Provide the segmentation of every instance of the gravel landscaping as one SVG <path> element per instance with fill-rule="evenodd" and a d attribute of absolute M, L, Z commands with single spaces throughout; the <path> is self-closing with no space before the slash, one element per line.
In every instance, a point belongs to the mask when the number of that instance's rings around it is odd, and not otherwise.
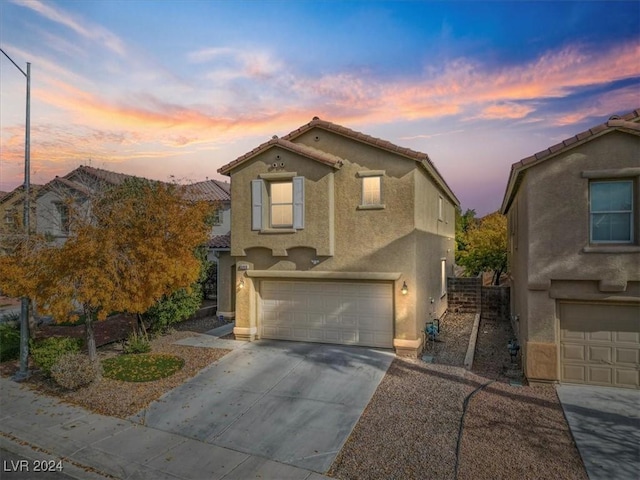
<path fill-rule="evenodd" d="M 434 363 L 426 363 L 421 360 L 396 358 L 330 470 L 328 475 L 340 479 L 488 479 L 504 478 L 535 479 L 545 478 L 586 479 L 586 473 L 572 439 L 553 386 L 531 387 L 510 386 L 515 369 L 505 346 L 513 334 L 509 322 L 481 322 L 473 373 L 461 368 L 474 316 L 470 314 L 448 314 L 442 324 L 440 342 L 435 344 Z M 475 393 L 468 402 L 460 436 L 465 398 L 484 385 L 483 389 Z"/>
<path fill-rule="evenodd" d="M 179 326 L 181 330 L 155 338 L 151 343 L 153 353 L 162 353 L 174 355 L 184 360 L 184 367 L 169 377 L 153 381 L 135 383 L 103 378 L 98 382 L 74 392 L 67 391 L 59 387 L 51 380 L 46 378 L 36 371 L 24 384 L 29 387 L 101 414 L 124 418 L 133 415 L 168 391 L 180 385 L 189 378 L 194 376 L 202 369 L 226 354 L 231 350 L 203 348 L 177 345 L 173 343 L 181 339 L 191 337 L 195 333 L 206 331 L 221 325 L 217 318 L 203 318 L 184 322 Z M 110 358 L 120 353 L 122 346 L 117 343 L 98 349 L 100 359 Z M 17 362 L 5 362 L 0 365 L 0 374 L 10 377 L 17 369 Z"/>

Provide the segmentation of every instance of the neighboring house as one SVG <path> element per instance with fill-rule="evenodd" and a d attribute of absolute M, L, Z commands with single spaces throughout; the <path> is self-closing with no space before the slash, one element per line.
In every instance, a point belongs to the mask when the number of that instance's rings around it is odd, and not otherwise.
<path fill-rule="evenodd" d="M 459 201 L 426 155 L 317 118 L 282 138 L 275 137 L 218 170 L 231 178 L 232 217 L 230 274 L 236 287 L 234 334 L 241 339 L 267 338 L 394 348 L 399 354 L 415 356 L 421 351 L 422 335 L 426 321 L 442 316 L 447 308 L 446 277 L 452 273 L 454 254 L 454 213 Z"/>
<path fill-rule="evenodd" d="M 76 214 L 82 215 L 88 213 L 89 201 L 92 195 L 107 187 L 122 184 L 126 178 L 134 178 L 128 175 L 82 165 L 62 177 L 57 176 L 43 187 L 37 195 L 37 232 L 48 236 L 58 242 L 63 242 L 69 234 L 72 219 L 70 209 L 72 203 L 77 209 Z"/>
<path fill-rule="evenodd" d="M 216 315 L 230 318 L 234 317 L 233 301 L 235 293 L 232 288 L 231 275 L 228 267 L 232 264 L 230 257 L 231 206 L 230 183 L 213 180 L 207 180 L 202 182 L 195 183 L 187 186 L 187 190 L 193 199 L 204 200 L 215 204 L 215 208 L 211 238 L 208 243 L 208 260 L 217 264 L 217 293 L 216 297 L 217 309 Z"/>
<path fill-rule="evenodd" d="M 107 187 L 118 185 L 133 176 L 88 166 L 81 166 L 62 177 L 56 177 L 42 188 L 37 197 L 37 231 L 50 237 L 58 242 L 64 242 L 68 235 L 71 227 L 70 202 L 78 209 L 80 215 L 88 214 L 89 202 L 92 195 Z M 213 180 L 209 180 L 184 186 L 187 194 L 191 199 L 209 201 L 217 206 L 209 244 L 208 260 L 218 262 L 220 256 L 229 256 L 230 207 L 229 183 Z M 231 310 L 231 287 L 225 280 L 225 275 L 218 270 L 217 286 L 218 294 L 218 310 L 223 313 Z"/>
<path fill-rule="evenodd" d="M 4 253 L 20 237 L 24 234 L 23 222 L 24 208 L 24 186 L 20 185 L 11 192 L 4 192 L 0 197 L 0 253 Z M 30 216 L 29 220 L 30 226 L 30 230 L 32 233 L 36 231 L 36 197 L 42 185 L 30 184 Z"/>
<path fill-rule="evenodd" d="M 524 373 L 533 382 L 559 382 L 639 388 L 640 362 L 640 109 L 626 115 L 611 117 L 608 121 L 516 163 L 512 167 L 501 210 L 508 218 L 510 267 L 512 279 L 512 319 L 522 346 Z"/>

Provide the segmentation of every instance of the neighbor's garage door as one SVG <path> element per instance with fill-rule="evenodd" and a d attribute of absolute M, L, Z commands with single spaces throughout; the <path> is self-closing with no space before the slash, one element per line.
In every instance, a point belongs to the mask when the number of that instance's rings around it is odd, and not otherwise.
<path fill-rule="evenodd" d="M 632 305 L 620 305 L 596 303 L 592 304 L 582 303 L 560 303 L 561 381 L 569 383 L 579 383 L 640 389 L 640 307 Z"/>
<path fill-rule="evenodd" d="M 262 280 L 260 288 L 261 301 L 260 306 L 261 337 L 265 338 L 382 347 L 392 347 L 393 337 L 393 308 L 392 287 L 390 283 L 363 283 Z"/>

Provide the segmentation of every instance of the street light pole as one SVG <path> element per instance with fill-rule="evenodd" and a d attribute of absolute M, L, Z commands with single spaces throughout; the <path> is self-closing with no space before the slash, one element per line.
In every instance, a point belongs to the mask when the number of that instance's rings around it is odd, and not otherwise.
<path fill-rule="evenodd" d="M 0 50 L 11 62 L 26 78 L 26 113 L 25 136 L 25 159 L 24 182 L 23 190 L 24 194 L 23 211 L 23 222 L 25 230 L 25 241 L 28 242 L 30 233 L 30 87 L 31 80 L 30 69 L 31 65 L 29 61 L 26 64 L 26 72 L 22 70 L 4 50 Z M 19 381 L 25 380 L 29 376 L 28 367 L 29 341 L 29 325 L 28 321 L 29 311 L 29 297 L 21 297 L 20 325 L 20 367 L 18 372 L 13 376 L 14 380 Z"/>

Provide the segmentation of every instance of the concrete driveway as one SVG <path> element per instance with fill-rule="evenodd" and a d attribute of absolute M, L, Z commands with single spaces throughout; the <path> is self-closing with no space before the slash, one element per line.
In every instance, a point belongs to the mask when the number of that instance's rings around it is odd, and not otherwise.
<path fill-rule="evenodd" d="M 563 409 L 590 480 L 630 479 L 637 478 L 640 471 L 640 391 L 615 388 L 575 385 L 558 385 L 557 391 Z"/>
<path fill-rule="evenodd" d="M 328 470 L 365 408 L 394 358 L 394 352 L 369 348 L 280 341 L 263 340 L 244 344 L 193 378 L 165 395 L 133 418 L 148 426 L 235 450 L 321 473 Z"/>

